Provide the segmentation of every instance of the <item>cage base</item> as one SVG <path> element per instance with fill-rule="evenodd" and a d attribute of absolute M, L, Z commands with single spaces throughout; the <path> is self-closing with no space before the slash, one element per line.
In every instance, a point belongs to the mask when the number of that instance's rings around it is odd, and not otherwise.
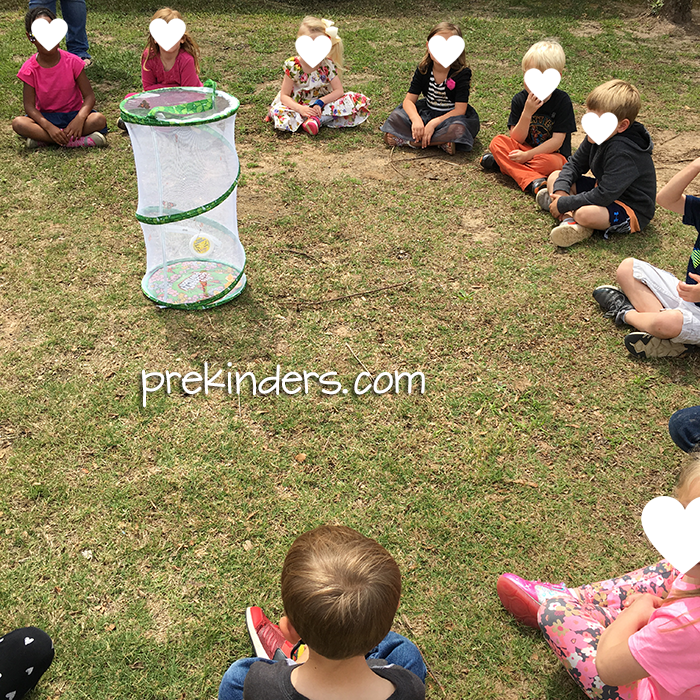
<path fill-rule="evenodd" d="M 219 306 L 230 301 L 242 293 L 247 281 L 244 273 L 226 263 L 208 260 L 191 259 L 171 261 L 147 274 L 142 281 L 142 291 L 148 299 L 163 307 L 186 309 L 205 309 Z M 219 295 L 236 282 L 234 286 L 224 296 Z"/>

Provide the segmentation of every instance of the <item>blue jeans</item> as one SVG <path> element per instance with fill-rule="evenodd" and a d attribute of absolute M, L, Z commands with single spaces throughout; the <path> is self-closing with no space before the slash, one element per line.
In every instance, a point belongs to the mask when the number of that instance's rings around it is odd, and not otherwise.
<path fill-rule="evenodd" d="M 672 415 L 669 421 L 669 433 L 675 444 L 685 452 L 690 452 L 700 441 L 700 405 L 679 410 Z"/>
<path fill-rule="evenodd" d="M 426 668 L 421 655 L 416 646 L 406 638 L 390 630 L 387 636 L 365 657 L 382 659 L 411 671 L 424 682 L 426 674 Z M 258 658 L 244 658 L 231 665 L 224 675 L 220 685 L 218 700 L 242 700 L 245 677 L 251 665 L 259 660 L 268 663 L 284 663 Z"/>
<path fill-rule="evenodd" d="M 62 15 L 68 26 L 66 38 L 67 51 L 84 59 L 90 58 L 88 41 L 86 31 L 86 19 L 87 13 L 86 0 L 60 0 Z M 56 0 L 29 0 L 29 8 L 44 7 L 56 14 Z"/>

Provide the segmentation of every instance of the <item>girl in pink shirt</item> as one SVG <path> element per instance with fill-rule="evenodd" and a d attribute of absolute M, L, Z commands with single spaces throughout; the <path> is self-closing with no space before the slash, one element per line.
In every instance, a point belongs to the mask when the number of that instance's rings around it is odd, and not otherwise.
<path fill-rule="evenodd" d="M 201 87 L 202 83 L 199 77 L 199 64 L 200 50 L 194 39 L 185 31 L 179 43 L 167 51 L 160 46 L 149 32 L 147 46 L 142 55 L 141 62 L 141 71 L 143 90 L 147 91 L 171 87 L 182 87 L 186 86 Z M 158 10 L 150 20 L 162 19 L 167 22 L 176 19 L 182 19 L 181 13 L 168 7 Z M 126 125 L 121 118 L 117 122 L 118 128 L 126 130 Z M 130 97 L 137 93 L 129 93 L 126 97 Z"/>
<path fill-rule="evenodd" d="M 17 74 L 23 84 L 23 101 L 26 115 L 17 117 L 12 121 L 12 127 L 17 134 L 27 139 L 27 147 L 36 147 L 53 143 L 67 147 L 104 146 L 107 142 L 103 134 L 107 132 L 105 116 L 94 111 L 95 96 L 84 70 L 85 66 L 83 59 L 55 47 L 48 51 L 32 33 L 32 25 L 38 18 L 52 22 L 57 17 L 45 8 L 32 8 L 25 14 L 25 26 L 28 38 L 35 46 L 38 52 L 24 63 Z"/>
<path fill-rule="evenodd" d="M 612 700 L 700 700 L 700 562 L 682 576 L 666 560 L 617 578 L 571 589 L 564 585 L 525 580 L 513 574 L 502 574 L 496 588 L 503 604 L 519 621 L 540 629 L 571 677 L 590 698 Z M 700 496 L 700 455 L 693 455 L 682 469 L 676 489 L 676 497 L 685 507 Z"/>
<path fill-rule="evenodd" d="M 163 88 L 187 86 L 201 87 L 202 83 L 199 77 L 199 62 L 200 50 L 197 44 L 189 34 L 185 31 L 179 43 L 167 51 L 160 47 L 149 32 L 148 44 L 142 55 L 141 65 L 142 71 L 142 84 L 145 91 Z M 168 7 L 158 10 L 150 20 L 162 19 L 167 22 L 176 19 L 182 19 L 181 13 Z"/>

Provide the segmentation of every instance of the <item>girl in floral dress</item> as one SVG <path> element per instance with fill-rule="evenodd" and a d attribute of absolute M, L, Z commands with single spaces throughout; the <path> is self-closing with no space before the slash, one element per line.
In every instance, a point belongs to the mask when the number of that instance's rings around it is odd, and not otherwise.
<path fill-rule="evenodd" d="M 330 20 L 308 16 L 302 21 L 297 37 L 305 35 L 313 39 L 324 34 L 331 39 L 332 47 L 327 57 L 315 66 L 310 66 L 298 55 L 285 61 L 282 88 L 272 103 L 266 121 L 273 120 L 276 129 L 295 132 L 300 128 L 312 135 L 316 135 L 321 125 L 337 128 L 358 126 L 369 117 L 369 100 L 365 95 L 355 92 L 345 92 L 339 76 L 343 69 L 342 63 L 343 45 L 336 28 Z"/>

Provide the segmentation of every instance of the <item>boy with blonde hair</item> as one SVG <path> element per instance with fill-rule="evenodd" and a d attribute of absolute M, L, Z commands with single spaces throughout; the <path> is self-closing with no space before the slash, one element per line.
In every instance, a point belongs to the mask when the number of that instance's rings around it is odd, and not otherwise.
<path fill-rule="evenodd" d="M 219 700 L 267 700 L 278 697 L 299 700 L 310 698 L 330 697 L 339 700 L 425 700 L 424 680 L 426 670 L 419 651 L 410 641 L 390 630 L 398 606 L 401 590 L 401 576 L 397 564 L 388 552 L 375 541 L 345 526 L 321 526 L 298 537 L 287 554 L 282 570 L 281 590 L 285 613 L 278 626 L 272 624 L 258 608 L 249 608 L 245 616 L 257 658 L 242 659 L 231 666 L 223 677 L 219 691 Z"/>
<path fill-rule="evenodd" d="M 510 135 L 498 135 L 491 141 L 489 151 L 482 156 L 480 163 L 485 170 L 499 171 L 512 177 L 521 189 L 534 196 L 546 185 L 546 179 L 553 171 L 561 169 L 571 154 L 571 133 L 577 129 L 571 100 L 567 93 L 557 88 L 544 101 L 540 100 L 526 87 L 512 98 L 508 124 Z M 553 67 L 561 74 L 565 65 L 565 54 L 560 44 L 552 39 L 535 43 L 526 53 L 521 62 L 523 74 L 532 68 L 543 72 Z"/>
<path fill-rule="evenodd" d="M 563 168 L 549 176 L 546 189 L 540 190 L 536 200 L 543 210 L 548 210 L 560 223 L 551 232 L 550 238 L 555 245 L 566 247 L 589 238 L 595 230 L 602 230 L 607 238 L 610 233 L 628 233 L 641 231 L 655 215 L 656 175 L 652 157 L 653 142 L 645 127 L 635 120 L 642 104 L 638 90 L 631 84 L 621 80 L 611 80 L 596 88 L 587 96 L 586 109 L 600 117 L 606 113 L 613 113 L 617 119 L 617 126 L 609 137 L 599 146 L 588 136 Z M 589 170 L 594 174 L 593 178 L 584 176 Z"/>

